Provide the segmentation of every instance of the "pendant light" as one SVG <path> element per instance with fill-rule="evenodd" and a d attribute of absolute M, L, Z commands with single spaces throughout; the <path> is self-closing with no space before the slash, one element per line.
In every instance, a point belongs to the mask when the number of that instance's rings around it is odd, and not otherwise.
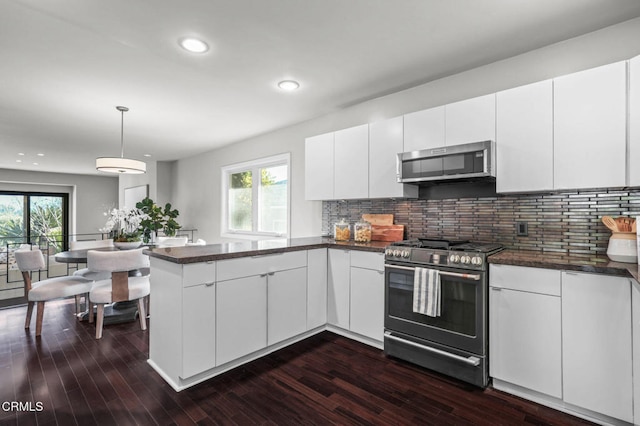
<path fill-rule="evenodd" d="M 144 162 L 132 159 L 124 158 L 124 145 L 123 132 L 124 112 L 128 112 L 129 108 L 122 106 L 116 106 L 116 109 L 121 112 L 121 157 L 100 157 L 96 159 L 96 169 L 99 171 L 122 174 L 139 174 L 146 173 L 146 165 Z"/>

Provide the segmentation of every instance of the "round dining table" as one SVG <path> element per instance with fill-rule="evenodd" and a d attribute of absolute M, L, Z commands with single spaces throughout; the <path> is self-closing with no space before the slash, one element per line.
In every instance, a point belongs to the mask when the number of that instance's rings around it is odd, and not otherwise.
<path fill-rule="evenodd" d="M 138 315 L 138 309 L 136 301 L 127 301 L 125 302 L 119 302 L 105 306 L 104 315 L 104 324 L 111 324 L 128 322 L 136 320 Z M 116 251 L 121 249 L 113 247 L 102 247 L 65 251 L 55 254 L 54 258 L 56 262 L 70 264 L 78 264 L 87 263 L 88 253 L 89 250 L 104 251 Z M 129 276 L 132 277 L 145 275 L 149 273 L 149 268 L 129 271 Z M 89 315 L 88 310 L 79 315 L 80 320 L 87 320 Z"/>

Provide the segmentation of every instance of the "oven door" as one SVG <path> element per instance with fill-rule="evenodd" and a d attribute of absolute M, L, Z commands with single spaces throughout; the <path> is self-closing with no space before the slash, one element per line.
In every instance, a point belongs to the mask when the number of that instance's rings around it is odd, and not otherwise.
<path fill-rule="evenodd" d="M 471 271 L 467 274 L 451 268 L 439 267 L 441 286 L 441 316 L 433 317 L 413 312 L 414 267 L 403 265 L 385 264 L 385 329 L 403 333 L 448 347 L 459 349 L 481 356 L 485 356 L 487 349 L 486 337 L 487 329 L 486 311 L 487 301 L 487 290 L 486 273 L 481 271 Z"/>

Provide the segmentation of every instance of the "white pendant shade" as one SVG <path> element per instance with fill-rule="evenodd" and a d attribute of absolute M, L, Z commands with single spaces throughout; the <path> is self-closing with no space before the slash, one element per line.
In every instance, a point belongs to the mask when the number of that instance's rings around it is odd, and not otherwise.
<path fill-rule="evenodd" d="M 144 162 L 132 159 L 124 158 L 123 120 L 124 115 L 129 109 L 123 106 L 117 106 L 116 109 L 121 112 L 121 157 L 100 157 L 96 159 L 96 169 L 99 171 L 122 174 L 141 174 L 146 173 L 146 165 Z"/>
<path fill-rule="evenodd" d="M 144 162 L 132 159 L 113 157 L 101 157 L 96 159 L 96 169 L 99 171 L 124 174 L 141 174 L 146 173 L 146 165 Z"/>

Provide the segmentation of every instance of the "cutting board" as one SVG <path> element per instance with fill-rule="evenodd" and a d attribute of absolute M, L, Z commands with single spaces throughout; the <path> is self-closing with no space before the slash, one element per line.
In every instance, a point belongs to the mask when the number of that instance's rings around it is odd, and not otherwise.
<path fill-rule="evenodd" d="M 404 239 L 404 225 L 372 225 L 372 241 L 390 241 L 388 242 L 400 241 Z"/>
<path fill-rule="evenodd" d="M 363 220 L 368 222 L 372 225 L 393 225 L 394 215 L 392 214 L 363 214 L 362 217 Z"/>

